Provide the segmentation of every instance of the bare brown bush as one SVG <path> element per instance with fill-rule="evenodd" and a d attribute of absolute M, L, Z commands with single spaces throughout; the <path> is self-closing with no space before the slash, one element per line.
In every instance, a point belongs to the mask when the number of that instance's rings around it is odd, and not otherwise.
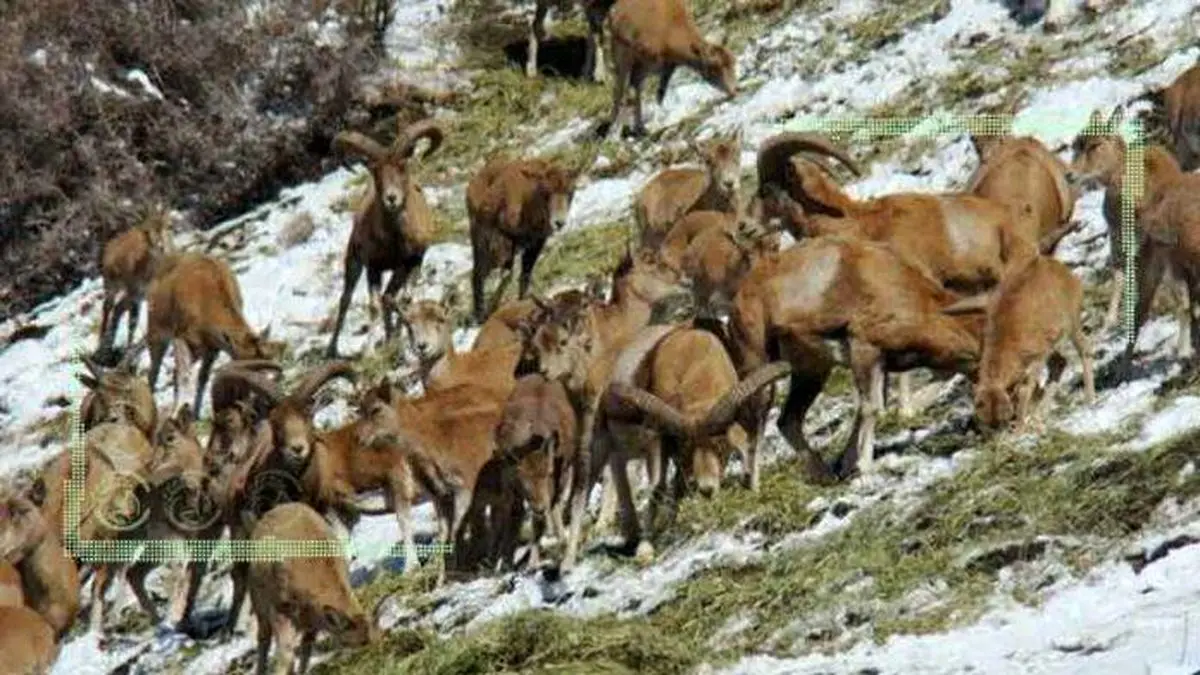
<path fill-rule="evenodd" d="M 333 167 L 328 145 L 339 130 L 369 123 L 370 108 L 359 95 L 357 77 L 370 73 L 377 57 L 370 46 L 374 29 L 358 30 L 362 22 L 349 21 L 349 35 L 329 46 L 320 42 L 308 19 L 321 19 L 312 3 L 286 3 L 251 18 L 239 3 L 204 0 L 13 0 L 0 20 L 0 201 L 0 248 L 8 273 L 0 278 L 0 316 L 24 311 L 86 277 L 97 275 L 102 242 L 138 220 L 140 205 L 154 200 L 184 211 L 192 223 L 205 227 L 274 196 L 280 187 L 312 179 Z"/>

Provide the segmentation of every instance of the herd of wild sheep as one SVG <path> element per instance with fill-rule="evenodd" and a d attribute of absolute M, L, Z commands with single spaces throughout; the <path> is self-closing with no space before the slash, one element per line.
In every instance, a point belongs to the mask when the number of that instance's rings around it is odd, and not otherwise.
<path fill-rule="evenodd" d="M 434 238 L 433 214 L 409 168 L 420 140 L 436 152 L 445 132 L 431 120 L 403 127 L 390 147 L 356 131 L 339 134 L 336 146 L 365 158 L 373 181 L 355 216 L 343 263 L 344 283 L 324 361 L 286 387 L 281 379 L 283 344 L 246 325 L 238 280 L 223 259 L 174 247 L 165 209 L 107 243 L 102 256 L 104 295 L 98 348 L 78 377 L 89 390 L 80 407 L 86 458 L 79 538 L 101 541 L 263 539 L 335 540 L 330 518 L 353 530 L 361 514 L 395 513 L 407 573 L 419 567 L 411 507 L 432 500 L 448 555 L 435 557 L 439 585 L 448 567 L 460 574 L 578 562 L 591 487 L 603 482 L 601 508 L 588 529 L 593 536 L 619 515 L 624 554 L 652 558 L 660 507 L 672 512 L 687 491 L 714 496 L 735 450 L 750 492 L 760 484 L 757 451 L 778 387 L 786 394 L 777 425 L 813 481 L 836 481 L 869 471 L 888 372 L 900 374 L 898 403 L 902 416 L 919 411 L 906 374 L 917 368 L 967 377 L 974 391 L 975 423 L 982 429 L 1040 424 L 1067 362 L 1059 350 L 1068 340 L 1081 362 L 1085 398 L 1095 396 L 1091 348 L 1082 326 L 1083 288 L 1071 270 L 1053 257 L 1056 244 L 1077 225 L 1071 214 L 1081 190 L 1103 187 L 1115 282 L 1106 320 L 1117 321 L 1125 245 L 1119 216 L 1124 160 L 1120 110 L 1094 114 L 1066 164 L 1033 137 L 972 136 L 980 163 L 965 189 L 937 194 L 909 192 L 855 200 L 840 186 L 832 159 L 856 176 L 862 170 L 844 149 L 818 133 L 781 133 L 758 147 L 756 191 L 739 195 L 740 133 L 695 146 L 702 168 L 667 168 L 650 180 L 634 203 L 638 234 L 611 275 L 611 285 L 536 297 L 529 288 L 537 257 L 566 221 L 579 171 L 542 159 L 493 158 L 465 187 L 472 248 L 471 315 L 481 328 L 470 351 L 454 351 L 449 303 L 399 299 Z M 12 672 L 45 672 L 80 610 L 81 575 L 92 574 L 89 629 L 103 633 L 106 589 L 122 572 L 150 620 L 187 630 L 207 563 L 188 562 L 164 620 L 143 583 L 158 561 L 77 564 L 61 540 L 70 457 L 65 449 L 32 480 L 0 491 L 0 653 Z M 1143 324 L 1162 279 L 1188 293 L 1179 313 L 1181 358 L 1196 354 L 1200 297 L 1200 177 L 1187 173 L 1200 164 L 1200 66 L 1193 66 L 1161 93 L 1174 148 L 1148 147 L 1144 197 L 1137 206 L 1137 326 Z M 317 632 L 331 632 L 348 646 L 376 640 L 376 619 L 351 593 L 346 559 L 317 557 L 233 562 L 233 600 L 223 638 L 242 628 L 245 594 L 257 623 L 257 672 L 265 673 L 274 641 L 277 674 L 306 669 Z M 675 67 L 688 67 L 733 96 L 735 79 L 730 51 L 702 39 L 681 0 L 583 0 L 592 31 L 587 68 L 603 72 L 597 34 L 607 14 L 614 67 L 613 126 L 628 85 L 634 90 L 635 132 L 641 129 L 640 88 L 651 69 L 660 73 L 659 100 Z M 414 397 L 389 379 L 372 382 L 338 353 L 338 340 L 354 290 L 365 269 L 372 323 L 380 312 L 387 339 L 401 332 L 415 355 L 423 392 Z M 831 465 L 807 444 L 804 419 L 837 364 L 850 369 L 858 403 L 847 447 Z M 353 384 L 355 419 L 331 430 L 314 424 L 319 392 L 337 378 Z M 175 356 L 174 403 L 160 412 L 152 393 L 168 345 Z M 652 486 L 645 515 L 636 513 L 628 466 L 637 459 Z M 195 425 L 207 390 L 211 433 L 201 443 Z M 520 253 L 517 299 L 501 303 Z M 546 7 L 539 0 L 531 45 L 541 39 Z M 142 302 L 148 306 L 146 336 L 133 340 Z M 368 509 L 360 499 L 382 491 L 386 509 Z M 130 329 L 123 353 L 114 346 L 122 317 Z M 484 284 L 496 269 L 504 276 L 489 300 Z M 135 368 L 143 348 L 150 352 L 148 375 Z M 547 555 L 547 525 L 557 546 Z M 797 242 L 781 249 L 783 231 Z M 222 352 L 232 360 L 212 371 Z"/>

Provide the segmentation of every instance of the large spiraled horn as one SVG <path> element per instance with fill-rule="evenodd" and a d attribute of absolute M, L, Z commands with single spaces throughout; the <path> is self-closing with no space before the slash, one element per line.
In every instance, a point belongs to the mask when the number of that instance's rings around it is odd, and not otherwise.
<path fill-rule="evenodd" d="M 786 361 L 776 361 L 762 366 L 752 372 L 727 392 L 710 410 L 704 421 L 697 426 L 695 434 L 705 436 L 717 433 L 732 423 L 737 412 L 748 398 L 775 380 L 791 374 L 792 370 L 791 364 Z"/>
<path fill-rule="evenodd" d="M 359 132 L 351 131 L 345 131 L 338 134 L 333 141 L 333 146 L 344 152 L 359 154 L 373 160 L 383 159 L 387 154 L 387 149 L 376 141 Z"/>
<path fill-rule="evenodd" d="M 768 138 L 760 147 L 757 159 L 757 168 L 760 192 L 767 184 L 783 185 L 787 163 L 793 155 L 802 152 L 812 152 L 835 158 L 858 177 L 862 175 L 862 169 L 846 152 L 835 145 L 827 138 L 819 134 L 804 132 L 787 132 Z"/>
<path fill-rule="evenodd" d="M 412 124 L 401 130 L 393 147 L 393 151 L 398 157 L 405 158 L 411 157 L 417 141 L 422 138 L 428 138 L 430 144 L 420 158 L 425 159 L 434 153 L 441 145 L 445 137 L 444 131 L 432 120 L 424 120 Z"/>
<path fill-rule="evenodd" d="M 267 399 L 272 407 L 276 405 L 284 398 L 274 383 L 267 380 L 258 372 L 231 367 L 227 364 L 214 374 L 212 388 L 217 389 L 223 386 L 222 382 L 227 379 L 242 382 L 256 393 Z"/>
<path fill-rule="evenodd" d="M 337 377 L 341 377 L 352 384 L 356 383 L 357 377 L 350 363 L 344 360 L 339 360 L 320 365 L 309 371 L 300 382 L 290 396 L 294 400 L 299 401 L 306 405 L 310 405 L 316 392 L 329 381 Z"/>
<path fill-rule="evenodd" d="M 609 396 L 617 402 L 636 408 L 648 416 L 659 426 L 669 433 L 677 436 L 686 437 L 691 435 L 695 423 L 659 397 L 645 390 L 623 382 L 613 382 L 609 388 Z"/>

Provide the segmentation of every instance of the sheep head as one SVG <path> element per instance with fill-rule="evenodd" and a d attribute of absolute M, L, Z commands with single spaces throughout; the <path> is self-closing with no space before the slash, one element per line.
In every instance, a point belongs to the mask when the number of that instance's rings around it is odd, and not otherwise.
<path fill-rule="evenodd" d="M 457 304 L 457 290 L 452 288 L 448 296 L 440 302 L 424 300 L 414 302 L 406 296 L 398 305 L 400 321 L 419 360 L 422 365 L 430 365 L 442 357 L 452 343 L 453 322 L 449 308 Z"/>
<path fill-rule="evenodd" d="M 1072 158 L 1069 171 L 1066 177 L 1068 184 L 1074 189 L 1085 189 L 1094 188 L 1100 185 L 1118 185 L 1124 170 L 1125 143 L 1118 133 L 1124 117 L 1123 108 L 1116 107 L 1106 122 L 1098 111 L 1093 111 L 1085 128 L 1072 143 Z"/>
<path fill-rule="evenodd" d="M 586 380 L 588 367 L 594 346 L 595 331 L 590 312 L 577 312 L 540 323 L 526 322 L 519 325 L 518 332 L 540 373 L 549 380 L 562 382 L 570 391 L 581 391 Z"/>
<path fill-rule="evenodd" d="M 0 488 L 0 561 L 15 563 L 22 558 L 39 543 L 48 531 L 48 527 L 38 507 L 26 496 L 9 486 Z"/>
<path fill-rule="evenodd" d="M 76 374 L 77 379 L 89 390 L 81 405 L 81 418 L 86 429 L 103 422 L 122 422 L 130 424 L 148 434 L 152 432 L 156 423 L 157 411 L 152 393 L 146 379 L 137 375 L 135 363 L 145 344 L 144 339 L 129 349 L 115 367 L 106 369 L 89 356 L 81 360 L 89 372 Z"/>
<path fill-rule="evenodd" d="M 702 147 L 689 143 L 693 151 L 701 157 L 709 176 L 732 202 L 736 202 L 740 178 L 740 160 L 743 138 L 741 130 L 728 137 L 714 139 Z"/>
<path fill-rule="evenodd" d="M 552 164 L 545 172 L 542 179 L 539 183 L 539 190 L 546 201 L 550 223 L 554 231 L 560 231 L 565 227 L 577 180 L 581 172 L 579 169 L 568 169 Z"/>
<path fill-rule="evenodd" d="M 384 211 L 395 214 L 402 212 L 406 205 L 408 193 L 412 185 L 407 163 L 412 159 L 417 141 L 423 138 L 429 139 L 429 146 L 420 158 L 426 158 L 439 148 L 444 138 L 444 132 L 431 120 L 425 120 L 399 129 L 399 133 L 391 146 L 386 148 L 376 141 L 359 132 L 343 131 L 334 138 L 334 145 L 345 152 L 357 154 L 366 159 L 373 182 L 375 198 Z"/>
<path fill-rule="evenodd" d="M 738 94 L 736 67 L 736 61 L 731 51 L 722 44 L 704 41 L 699 44 L 695 68 L 699 75 L 709 84 L 725 93 L 728 98 L 733 98 Z"/>

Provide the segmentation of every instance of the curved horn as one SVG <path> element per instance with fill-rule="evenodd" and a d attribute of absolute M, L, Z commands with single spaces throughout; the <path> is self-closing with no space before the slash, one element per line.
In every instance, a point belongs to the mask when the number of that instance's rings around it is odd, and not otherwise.
<path fill-rule="evenodd" d="M 424 137 L 429 139 L 430 145 L 422 155 L 421 159 L 427 158 L 439 148 L 445 137 L 444 131 L 432 120 L 425 120 L 411 124 L 400 132 L 393 149 L 397 156 L 405 158 L 412 156 L 413 151 L 417 141 Z"/>
<path fill-rule="evenodd" d="M 321 365 L 308 372 L 290 395 L 291 399 L 310 405 L 313 397 L 317 391 L 329 381 L 336 377 L 342 377 L 352 384 L 356 382 L 356 374 L 348 361 L 340 360 Z"/>
<path fill-rule="evenodd" d="M 145 336 L 144 336 L 132 344 L 127 346 L 126 350 L 119 362 L 118 367 L 131 372 L 135 370 L 137 361 L 141 354 L 146 349 L 147 345 Z"/>
<path fill-rule="evenodd" d="M 225 368 L 232 369 L 238 369 L 256 372 L 266 370 L 270 370 L 281 374 L 283 367 L 275 361 L 268 359 L 244 359 L 242 360 L 233 360 L 226 364 Z"/>
<path fill-rule="evenodd" d="M 243 383 L 268 400 L 271 406 L 277 405 L 283 398 L 276 385 L 268 381 L 258 372 L 243 370 L 225 365 L 214 374 L 211 387 L 220 388 L 220 382 L 226 379 L 232 379 Z"/>
<path fill-rule="evenodd" d="M 789 132 L 776 135 L 764 141 L 758 153 L 757 165 L 760 193 L 766 184 L 775 184 L 782 185 L 787 161 L 795 154 L 806 151 L 825 155 L 836 159 L 857 176 L 862 176 L 862 169 L 847 153 L 833 144 L 830 140 L 819 134 L 804 132 Z"/>
<path fill-rule="evenodd" d="M 643 389 L 621 382 L 613 382 L 609 388 L 609 396 L 619 402 L 638 409 L 645 414 L 666 431 L 672 434 L 683 437 L 690 436 L 695 423 L 659 397 Z"/>
<path fill-rule="evenodd" d="M 99 364 L 90 356 L 82 356 L 80 360 L 92 375 L 99 379 L 104 373 L 103 367 Z"/>
<path fill-rule="evenodd" d="M 333 141 L 333 146 L 343 152 L 361 154 L 375 161 L 387 155 L 387 149 L 376 141 L 359 132 L 351 131 L 344 131 L 336 135 Z"/>
<path fill-rule="evenodd" d="M 712 407 L 703 422 L 697 426 L 697 435 L 711 435 L 717 433 L 732 423 L 737 412 L 749 397 L 768 384 L 792 372 L 791 364 L 786 361 L 776 361 L 762 366 L 752 372 L 733 387 Z"/>

